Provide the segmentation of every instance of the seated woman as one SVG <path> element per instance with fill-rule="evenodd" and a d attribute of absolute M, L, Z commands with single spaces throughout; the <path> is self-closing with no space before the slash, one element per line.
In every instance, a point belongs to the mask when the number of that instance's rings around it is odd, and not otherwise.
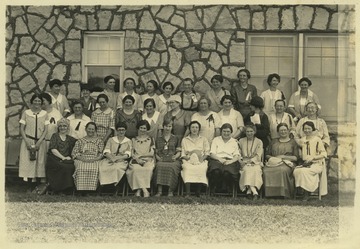
<path fill-rule="evenodd" d="M 49 189 L 55 192 L 59 192 L 64 191 L 71 190 L 74 186 L 73 174 L 75 169 L 74 162 L 71 157 L 71 153 L 75 145 L 76 139 L 69 135 L 68 135 L 70 123 L 68 119 L 62 118 L 57 122 L 58 132 L 53 134 L 50 140 L 49 149 L 46 165 L 46 173 Z"/>
<path fill-rule="evenodd" d="M 116 128 L 117 135 L 109 139 L 107 143 L 103 152 L 106 158 L 102 160 L 99 166 L 99 177 L 100 185 L 106 185 L 111 184 L 115 187 L 119 183 L 125 173 L 128 166 L 128 160 L 131 156 L 132 144 L 131 140 L 125 136 L 127 125 L 121 122 L 116 124 L 115 128 Z"/>
<path fill-rule="evenodd" d="M 239 147 L 237 142 L 238 141 L 231 137 L 233 131 L 233 127 L 228 123 L 224 123 L 220 129 L 221 131 L 221 136 L 214 138 L 211 145 L 209 164 L 208 173 L 210 184 L 210 193 L 214 194 L 216 188 L 221 189 L 221 184 L 225 183 L 228 191 L 232 189 L 233 183 L 239 179 L 239 171 L 240 167 L 239 162 L 240 156 Z"/>
<path fill-rule="evenodd" d="M 131 189 L 136 191 L 135 196 L 141 196 L 141 189 L 143 192 L 143 197 L 149 197 L 150 195 L 149 191 L 146 189 L 150 188 L 150 185 L 153 173 L 154 166 L 154 151 L 155 147 L 154 140 L 147 134 L 150 129 L 150 124 L 145 120 L 141 120 L 137 125 L 138 132 L 138 136 L 132 139 L 133 150 L 132 151 L 132 159 L 130 162 L 128 170 L 126 171 L 127 179 Z"/>
<path fill-rule="evenodd" d="M 314 123 L 310 121 L 306 121 L 303 125 L 303 131 L 306 135 L 300 141 L 300 145 L 302 149 L 302 156 L 303 164 L 296 167 L 293 173 L 295 180 L 295 187 L 301 187 L 304 191 L 303 201 L 307 201 L 309 197 L 309 192 L 314 192 L 318 188 L 319 178 L 319 174 L 322 173 L 321 186 L 321 190 L 320 195 L 327 195 L 327 180 L 325 160 L 324 160 L 327 156 L 322 140 L 314 134 L 316 129 Z"/>
<path fill-rule="evenodd" d="M 89 122 L 86 126 L 86 131 L 87 135 L 81 139 L 76 142 L 72 152 L 72 158 L 74 159 L 75 169 L 74 175 L 73 175 L 76 188 L 79 191 L 94 191 L 97 189 L 98 183 L 99 167 L 100 161 L 103 157 L 102 153 L 104 148 L 103 140 L 96 135 L 97 129 L 97 125 L 93 122 Z"/>
<path fill-rule="evenodd" d="M 277 125 L 277 131 L 279 134 L 279 138 L 272 140 L 267 152 L 266 159 L 268 160 L 265 167 L 263 169 L 264 178 L 265 196 L 267 197 L 276 196 L 280 196 L 288 198 L 292 197 L 294 193 L 294 180 L 292 175 L 294 164 L 298 159 L 298 154 L 299 149 L 297 144 L 294 139 L 289 137 L 289 126 L 285 123 L 281 123 Z"/>
<path fill-rule="evenodd" d="M 249 197 L 252 194 L 254 200 L 257 200 L 259 197 L 258 191 L 263 184 L 262 175 L 262 165 L 263 145 L 261 140 L 255 137 L 256 132 L 256 128 L 254 124 L 246 124 L 245 129 L 246 137 L 239 140 L 239 145 L 241 153 L 242 158 L 240 161 L 241 166 L 240 173 L 240 191 L 245 191 L 246 190 Z"/>
<path fill-rule="evenodd" d="M 168 119 L 163 122 L 163 134 L 157 138 L 156 143 L 156 166 L 154 176 L 155 174 L 155 181 L 157 185 L 157 194 L 154 196 L 158 197 L 162 195 L 162 186 L 169 186 L 168 196 L 173 196 L 173 192 L 178 184 L 178 178 L 180 171 L 181 165 L 179 160 L 181 153 L 180 140 L 176 136 L 172 134 L 173 122 L 171 119 Z"/>
<path fill-rule="evenodd" d="M 197 121 L 192 121 L 189 125 L 190 134 L 182 139 L 182 151 L 181 155 L 182 161 L 182 168 L 181 175 L 183 180 L 185 184 L 185 188 L 186 192 L 185 197 L 190 197 L 190 183 L 197 183 L 196 196 L 200 197 L 200 191 L 203 184 L 208 185 L 208 181 L 206 176 L 208 165 L 208 163 L 205 159 L 208 157 L 210 150 L 209 142 L 206 138 L 199 135 L 201 128 L 201 124 Z"/>

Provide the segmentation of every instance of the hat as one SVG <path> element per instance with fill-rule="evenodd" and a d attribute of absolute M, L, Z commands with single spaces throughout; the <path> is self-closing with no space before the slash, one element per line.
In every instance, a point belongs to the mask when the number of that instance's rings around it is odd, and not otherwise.
<path fill-rule="evenodd" d="M 61 119 L 57 121 L 57 127 L 59 127 L 61 125 L 65 125 L 69 127 L 70 125 L 70 121 L 69 120 L 65 118 L 61 118 Z"/>
<path fill-rule="evenodd" d="M 169 99 L 168 98 L 167 102 L 175 101 L 179 103 L 182 103 L 182 100 L 180 96 L 178 95 L 171 95 Z"/>
<path fill-rule="evenodd" d="M 249 104 L 254 106 L 258 108 L 263 108 L 264 106 L 264 102 L 262 98 L 258 96 L 254 96 L 250 101 Z"/>
<path fill-rule="evenodd" d="M 91 91 L 89 92 L 93 92 L 93 90 L 91 86 L 89 84 L 81 83 L 80 86 L 81 91 L 86 90 Z"/>

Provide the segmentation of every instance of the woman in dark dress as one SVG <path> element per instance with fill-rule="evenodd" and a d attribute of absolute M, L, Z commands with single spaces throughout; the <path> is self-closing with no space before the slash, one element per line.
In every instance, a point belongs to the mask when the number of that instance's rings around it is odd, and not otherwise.
<path fill-rule="evenodd" d="M 137 128 L 136 128 L 138 123 L 141 119 L 141 113 L 137 110 L 134 107 L 135 99 L 134 97 L 130 95 L 126 95 L 122 100 L 122 109 L 118 109 L 116 113 L 115 121 L 115 125 L 121 122 L 123 122 L 127 125 L 127 129 L 125 135 L 127 138 L 131 139 L 136 137 L 138 132 Z"/>

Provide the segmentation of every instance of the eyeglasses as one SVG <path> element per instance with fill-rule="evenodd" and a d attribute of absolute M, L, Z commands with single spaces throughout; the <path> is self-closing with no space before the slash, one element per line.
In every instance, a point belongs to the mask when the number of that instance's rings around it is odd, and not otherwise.
<path fill-rule="evenodd" d="M 118 131 L 126 131 L 126 129 L 122 128 L 118 129 L 116 130 Z"/>

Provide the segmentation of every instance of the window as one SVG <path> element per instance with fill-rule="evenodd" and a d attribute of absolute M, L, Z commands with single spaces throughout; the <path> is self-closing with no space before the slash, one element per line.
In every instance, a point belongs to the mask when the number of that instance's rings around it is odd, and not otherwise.
<path fill-rule="evenodd" d="M 93 87 L 100 88 L 98 87 L 104 88 L 104 84 L 103 80 L 105 76 L 110 75 L 114 76 L 116 80 L 115 92 L 120 90 L 120 82 L 122 82 L 124 73 L 124 32 L 86 32 L 84 37 L 83 58 L 83 82 L 86 82 Z"/>

